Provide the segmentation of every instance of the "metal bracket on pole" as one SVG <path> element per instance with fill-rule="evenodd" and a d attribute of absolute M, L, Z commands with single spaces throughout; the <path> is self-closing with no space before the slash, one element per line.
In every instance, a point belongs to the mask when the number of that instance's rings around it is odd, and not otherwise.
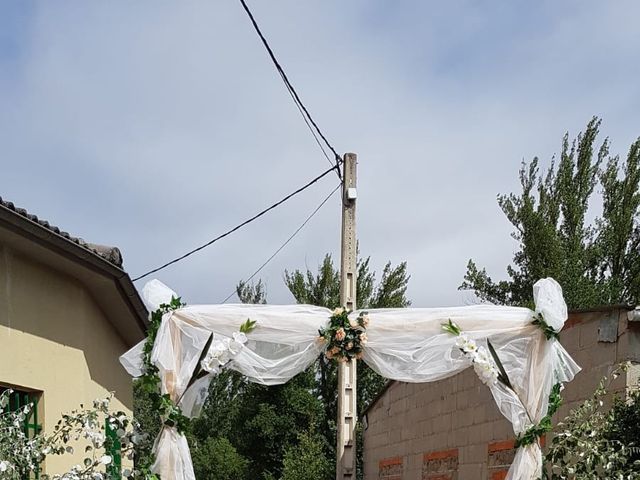
<path fill-rule="evenodd" d="M 356 240 L 357 156 L 352 153 L 348 153 L 344 155 L 343 172 L 342 207 L 341 278 L 341 305 L 350 310 L 356 310 L 357 248 Z M 348 362 L 340 363 L 338 369 L 338 407 L 336 480 L 356 480 L 356 447 L 355 430 L 357 418 L 357 382 L 356 359 Z"/>

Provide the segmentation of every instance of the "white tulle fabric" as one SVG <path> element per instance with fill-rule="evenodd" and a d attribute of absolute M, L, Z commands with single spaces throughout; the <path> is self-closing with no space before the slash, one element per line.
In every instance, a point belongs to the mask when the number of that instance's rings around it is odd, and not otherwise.
<path fill-rule="evenodd" d="M 470 366 L 470 362 L 455 345 L 456 337 L 443 331 L 441 325 L 451 320 L 470 338 L 483 345 L 490 339 L 512 382 L 515 392 L 498 383 L 489 387 L 500 411 L 512 423 L 515 434 L 521 433 L 546 415 L 550 390 L 555 383 L 570 381 L 580 369 L 557 340 L 547 340 L 541 330 L 532 324 L 535 313 L 525 308 L 477 305 L 457 308 L 372 309 L 368 311 L 370 320 L 363 360 L 377 372 L 387 378 L 407 382 L 431 382 L 451 376 Z M 192 417 L 199 415 L 213 375 L 208 375 L 186 389 L 211 332 L 222 338 L 230 338 L 248 318 L 257 322 L 257 328 L 248 335 L 249 341 L 226 367 L 242 373 L 252 381 L 268 385 L 284 383 L 311 365 L 324 348 L 317 340 L 318 330 L 326 326 L 332 312 L 325 308 L 306 305 L 277 306 L 271 305 L 198 305 L 185 307 L 164 316 L 152 353 L 152 362 L 159 368 L 163 393 L 168 393 L 174 401 L 178 401 L 185 415 Z M 166 479 L 195 480 L 186 439 L 172 428 L 164 427 L 156 443 L 156 462 L 153 470 Z M 567 310 L 560 286 L 552 279 L 543 279 L 534 286 L 536 309 L 555 330 L 560 330 L 567 317 Z M 541 452 L 537 443 L 519 449 L 507 477 L 511 480 L 532 480 L 540 477 L 542 463 Z M 174 292 L 158 281 L 151 281 L 143 288 L 143 296 L 150 309 L 169 301 Z M 132 376 L 142 375 L 141 343 L 122 356 L 121 362 Z"/>

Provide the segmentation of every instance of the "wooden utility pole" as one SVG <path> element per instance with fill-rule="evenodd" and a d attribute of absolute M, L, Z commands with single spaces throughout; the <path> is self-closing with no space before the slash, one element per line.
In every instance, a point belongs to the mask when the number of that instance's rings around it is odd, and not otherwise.
<path fill-rule="evenodd" d="M 341 305 L 350 310 L 356 310 L 356 204 L 357 155 L 352 153 L 344 154 L 343 172 L 342 207 L 341 275 L 341 291 L 340 295 Z M 355 430 L 357 417 L 356 388 L 356 359 L 338 364 L 338 407 L 336 480 L 356 480 L 356 447 Z"/>

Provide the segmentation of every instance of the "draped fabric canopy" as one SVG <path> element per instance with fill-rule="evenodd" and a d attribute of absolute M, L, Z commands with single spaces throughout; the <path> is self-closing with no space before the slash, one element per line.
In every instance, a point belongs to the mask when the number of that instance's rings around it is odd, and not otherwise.
<path fill-rule="evenodd" d="M 511 381 L 513 390 L 498 382 L 488 384 L 499 410 L 512 423 L 515 434 L 520 434 L 543 418 L 547 411 L 549 394 L 554 384 L 571 380 L 580 369 L 557 340 L 546 338 L 542 330 L 531 323 L 540 312 L 547 323 L 559 332 L 568 316 L 560 286 L 552 279 L 543 279 L 534 286 L 536 312 L 525 308 L 482 305 L 453 308 L 368 309 L 370 322 L 367 331 L 368 340 L 363 350 L 363 360 L 378 373 L 387 378 L 407 382 L 429 382 L 449 377 L 471 366 L 472 362 L 456 344 L 456 337 L 444 331 L 441 326 L 450 321 L 458 325 L 467 337 L 484 346 L 490 340 Z M 150 359 L 159 369 L 163 394 L 168 393 L 188 417 L 199 415 L 214 373 L 209 374 L 186 389 L 211 334 L 218 340 L 231 339 L 247 319 L 257 322 L 257 328 L 249 334 L 247 342 L 226 366 L 243 374 L 251 381 L 268 385 L 284 383 L 311 365 L 324 349 L 324 344 L 318 340 L 318 331 L 326 326 L 332 314 L 327 308 L 305 305 L 197 305 L 185 307 L 164 315 Z M 173 428 L 165 426 L 156 441 L 156 462 L 153 468 L 164 479 L 195 480 L 186 439 Z M 542 462 L 540 447 L 535 443 L 518 449 L 507 479 L 539 479 Z M 143 296 L 151 311 L 157 309 L 160 303 L 167 303 L 176 294 L 156 279 L 144 286 Z M 121 363 L 134 378 L 143 374 L 141 343 L 122 356 Z M 352 312 L 355 319 L 360 312 Z"/>

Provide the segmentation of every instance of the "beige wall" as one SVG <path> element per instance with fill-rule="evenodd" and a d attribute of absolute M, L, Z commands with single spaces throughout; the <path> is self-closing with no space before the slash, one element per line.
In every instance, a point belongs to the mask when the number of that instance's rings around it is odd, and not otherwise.
<path fill-rule="evenodd" d="M 51 431 L 62 413 L 79 407 L 80 403 L 90 405 L 95 398 L 104 398 L 111 391 L 115 392 L 112 409 L 132 412 L 132 381 L 118 362 L 118 357 L 128 349 L 125 343 L 98 308 L 83 286 L 71 278 L 21 257 L 0 244 L 0 383 L 42 391 L 42 423 L 45 430 Z M 81 456 L 75 457 L 51 457 L 47 460 L 46 469 L 48 473 L 56 473 L 78 462 Z"/>
<path fill-rule="evenodd" d="M 513 445 L 514 435 L 510 424 L 499 412 L 488 389 L 480 382 L 471 368 L 455 376 L 438 382 L 423 384 L 411 384 L 394 382 L 367 413 L 367 428 L 364 433 L 364 471 L 366 480 L 448 480 L 503 479 L 514 454 Z M 565 403 L 555 419 L 563 417 L 579 402 L 591 394 L 602 376 L 608 374 L 614 364 L 627 360 L 640 361 L 640 324 L 629 327 L 626 311 L 616 309 L 603 312 L 571 314 L 560 341 L 583 369 L 563 392 Z M 622 390 L 637 377 L 637 369 L 626 377 L 619 378 L 614 385 L 614 390 Z"/>

